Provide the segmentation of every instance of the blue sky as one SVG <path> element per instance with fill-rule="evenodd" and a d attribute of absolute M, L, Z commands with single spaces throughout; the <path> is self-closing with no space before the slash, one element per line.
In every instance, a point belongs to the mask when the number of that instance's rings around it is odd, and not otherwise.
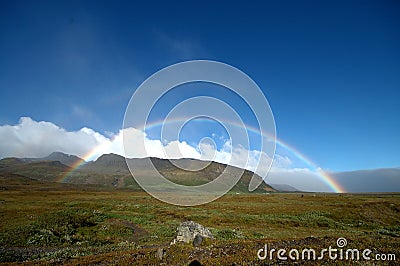
<path fill-rule="evenodd" d="M 233 3 L 229 1 L 192 2 L 186 1 L 148 1 L 141 3 L 130 1 L 0 1 L 0 125 L 16 125 L 21 117 L 27 116 L 37 121 L 49 121 L 69 131 L 75 131 L 87 127 L 103 134 L 116 133 L 121 127 L 125 108 L 134 90 L 151 74 L 171 64 L 192 59 L 208 59 L 228 63 L 247 73 L 261 88 L 269 101 L 275 117 L 278 137 L 306 155 L 322 168 L 337 171 L 399 166 L 400 134 L 399 116 L 400 112 L 400 4 L 396 1 L 247 1 Z"/>

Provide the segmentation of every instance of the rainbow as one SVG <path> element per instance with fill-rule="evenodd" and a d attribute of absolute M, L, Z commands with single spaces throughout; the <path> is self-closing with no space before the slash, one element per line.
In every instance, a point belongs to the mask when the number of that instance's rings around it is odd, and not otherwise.
<path fill-rule="evenodd" d="M 277 138 L 275 138 L 277 146 L 281 147 L 289 152 L 297 158 L 303 162 L 312 169 L 314 169 L 323 182 L 335 193 L 346 193 L 346 191 L 337 181 L 310 159 L 305 155 L 292 146 L 285 142 Z M 71 166 L 70 170 L 65 173 L 59 177 L 56 181 L 59 182 L 65 182 L 70 174 L 78 169 L 88 161 L 95 159 L 101 152 L 107 150 L 107 146 L 109 146 L 113 139 L 109 142 L 97 146 L 81 157 L 82 159 Z M 172 119 L 167 122 L 163 120 L 153 122 L 138 128 L 144 128 L 147 130 L 152 129 L 150 128 L 160 127 L 167 123 L 180 123 L 188 120 L 185 118 L 179 118 L 177 119 Z M 260 135 L 262 134 L 257 128 L 246 125 L 246 130 L 255 134 Z M 229 121 L 224 121 L 224 122 L 235 126 L 242 127 L 240 123 Z M 273 139 L 273 136 L 265 136 L 268 137 Z"/>
<path fill-rule="evenodd" d="M 55 181 L 60 183 L 64 183 L 68 178 L 70 174 L 77 170 L 87 162 L 96 159 L 96 155 L 97 156 L 103 152 L 101 151 L 106 151 L 108 146 L 110 146 L 110 145 L 115 138 L 114 136 L 110 141 L 97 146 L 82 156 L 80 156 L 81 160 L 76 161 L 75 163 L 70 166 L 70 169 L 58 177 Z"/>
<path fill-rule="evenodd" d="M 329 186 L 333 192 L 338 193 L 346 193 L 346 190 L 333 178 L 326 172 L 322 169 L 319 167 L 312 161 L 299 151 L 293 147 L 279 139 L 276 139 L 276 144 L 290 152 L 293 155 L 305 163 L 313 169 L 315 169 L 319 176 L 325 184 Z"/>

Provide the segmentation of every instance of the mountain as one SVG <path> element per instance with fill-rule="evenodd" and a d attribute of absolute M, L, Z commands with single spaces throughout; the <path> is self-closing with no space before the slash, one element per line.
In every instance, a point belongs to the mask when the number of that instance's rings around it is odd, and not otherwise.
<path fill-rule="evenodd" d="M 96 161 L 87 162 L 77 169 L 71 168 L 81 158 L 57 152 L 42 158 L 7 158 L 0 160 L 0 172 L 16 174 L 43 181 L 48 181 L 52 182 L 61 180 L 61 182 L 75 184 L 87 184 L 121 188 L 140 189 L 138 185 L 131 175 L 124 157 L 114 154 L 108 154 L 100 156 Z M 207 183 L 215 179 L 226 169 L 227 165 L 214 162 L 208 162 L 192 159 L 182 159 L 170 160 L 154 158 L 150 158 L 154 166 L 160 173 L 173 182 L 183 185 L 193 186 Z M 252 172 L 233 167 L 227 169 L 228 175 L 234 176 L 236 172 L 244 172 L 237 184 L 232 188 L 231 192 L 240 192 L 244 193 L 248 192 L 248 186 L 253 175 Z M 128 159 L 130 166 L 134 167 L 136 173 L 145 175 L 150 171 L 144 167 L 146 159 Z M 256 192 L 270 192 L 275 190 L 263 181 Z M 187 170 L 180 169 L 177 164 Z M 262 178 L 256 175 L 255 178 Z"/>
<path fill-rule="evenodd" d="M 89 162 L 84 165 L 84 166 L 79 169 L 82 171 L 86 171 L 98 173 L 106 173 L 111 174 L 115 173 L 119 173 L 123 172 L 128 174 L 129 170 L 124 157 L 119 155 L 113 154 L 104 154 L 106 155 L 102 155 L 95 161 Z"/>
<path fill-rule="evenodd" d="M 77 156 L 73 155 L 68 155 L 61 152 L 54 152 L 52 153 L 46 157 L 42 158 L 42 160 L 53 161 L 58 161 L 65 165 L 70 166 L 76 165 L 76 164 L 81 162 L 84 161 L 83 159 Z"/>
<path fill-rule="evenodd" d="M 280 191 L 281 192 L 300 192 L 300 190 L 292 186 L 285 184 L 270 184 L 270 186 L 276 190 Z"/>
<path fill-rule="evenodd" d="M 0 173 L 6 173 L 19 175 L 34 179 L 53 182 L 55 181 L 70 170 L 70 167 L 65 165 L 58 161 L 46 161 L 32 160 L 24 158 L 6 158 L 1 160 L 0 161 Z"/>
<path fill-rule="evenodd" d="M 65 154 L 61 152 L 54 152 L 49 155 L 45 157 L 39 158 L 23 158 L 22 160 L 26 162 L 32 162 L 51 161 L 58 161 L 63 164 L 67 166 L 72 166 L 77 164 L 78 163 L 83 161 L 83 159 L 74 155 Z"/>
<path fill-rule="evenodd" d="M 177 159 L 171 160 L 155 158 L 150 158 L 154 166 L 160 173 L 171 181 L 178 184 L 191 186 L 205 184 L 217 178 L 225 169 L 226 165 L 214 162 L 209 162 L 192 159 Z M 126 186 L 134 186 L 136 183 L 131 176 L 124 157 L 114 154 L 107 154 L 99 157 L 96 161 L 87 163 L 79 169 L 79 173 L 84 173 L 97 174 L 101 173 L 113 177 L 110 181 L 116 186 L 123 184 Z M 231 191 L 244 192 L 248 191 L 248 186 L 250 181 L 253 176 L 252 172 L 244 170 L 242 177 Z M 134 168 L 137 174 L 145 175 L 149 170 L 144 167 L 146 159 L 128 159 L 130 166 Z M 264 182 L 262 183 L 256 192 L 274 191 L 275 190 Z M 241 169 L 232 167 L 232 169 L 238 171 Z M 177 165 L 189 170 L 180 169 Z M 261 179 L 257 174 L 255 177 Z M 200 169 L 199 171 L 193 171 Z"/>

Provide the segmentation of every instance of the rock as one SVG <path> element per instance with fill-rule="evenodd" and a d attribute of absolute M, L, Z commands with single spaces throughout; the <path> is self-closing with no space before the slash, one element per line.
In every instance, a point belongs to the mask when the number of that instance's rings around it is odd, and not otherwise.
<path fill-rule="evenodd" d="M 202 265 L 198 260 L 194 260 L 188 265 L 191 266 L 202 266 Z"/>
<path fill-rule="evenodd" d="M 114 181 L 112 183 L 113 186 L 116 187 L 117 187 L 119 182 L 119 178 L 118 177 L 114 177 Z"/>
<path fill-rule="evenodd" d="M 192 221 L 185 221 L 180 224 L 177 229 L 177 237 L 173 240 L 171 244 L 174 244 L 178 242 L 192 243 L 198 245 L 202 242 L 204 238 L 214 238 L 212 234 L 209 229 L 199 224 Z M 196 241 L 194 241 L 196 237 L 197 236 L 198 236 Z"/>
<path fill-rule="evenodd" d="M 161 260 L 162 260 L 165 254 L 165 250 L 162 248 L 158 248 L 158 250 L 157 250 L 155 255 L 156 257 L 157 258 Z"/>
<path fill-rule="evenodd" d="M 193 240 L 193 246 L 198 247 L 196 246 L 200 246 L 203 240 L 203 237 L 201 235 L 197 234 Z"/>

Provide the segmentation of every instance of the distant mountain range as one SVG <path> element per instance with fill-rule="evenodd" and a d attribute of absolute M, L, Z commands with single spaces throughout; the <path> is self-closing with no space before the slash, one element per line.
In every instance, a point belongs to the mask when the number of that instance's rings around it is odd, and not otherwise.
<path fill-rule="evenodd" d="M 301 192 L 298 189 L 292 186 L 285 184 L 269 184 L 271 187 L 278 191 L 283 192 Z"/>
<path fill-rule="evenodd" d="M 57 161 L 67 166 L 72 166 L 78 162 L 85 161 L 82 159 L 74 155 L 70 155 L 60 152 L 54 152 L 49 155 L 45 157 L 41 158 L 20 158 L 25 162 L 32 162 L 51 161 Z"/>
<path fill-rule="evenodd" d="M 86 162 L 77 156 L 69 155 L 59 152 L 54 152 L 48 156 L 41 158 L 7 158 L 0 160 L 0 172 L 20 175 L 41 181 L 69 183 L 74 184 L 85 184 L 98 185 L 107 187 L 128 188 L 136 190 L 141 189 L 132 177 L 124 157 L 114 154 L 108 154 L 100 156 L 96 161 Z M 175 166 L 173 163 L 182 165 L 187 169 L 201 169 L 205 162 L 194 159 L 179 159 L 170 161 L 165 159 L 151 158 L 151 160 L 156 169 L 172 182 L 184 185 L 199 185 L 207 183 L 218 177 L 225 169 L 226 165 L 214 162 L 206 162 L 209 165 L 200 171 L 193 171 L 183 170 Z M 248 186 L 250 181 L 253 176 L 252 172 L 245 170 L 238 183 L 232 188 L 232 192 L 248 193 Z M 148 170 L 143 167 L 144 163 L 144 159 L 129 159 L 130 165 L 134 167 L 137 172 L 145 174 Z M 255 192 L 274 192 L 276 190 L 264 182 L 263 182 Z M 78 169 L 71 168 L 79 163 L 82 164 Z M 262 178 L 256 175 L 255 178 Z"/>

